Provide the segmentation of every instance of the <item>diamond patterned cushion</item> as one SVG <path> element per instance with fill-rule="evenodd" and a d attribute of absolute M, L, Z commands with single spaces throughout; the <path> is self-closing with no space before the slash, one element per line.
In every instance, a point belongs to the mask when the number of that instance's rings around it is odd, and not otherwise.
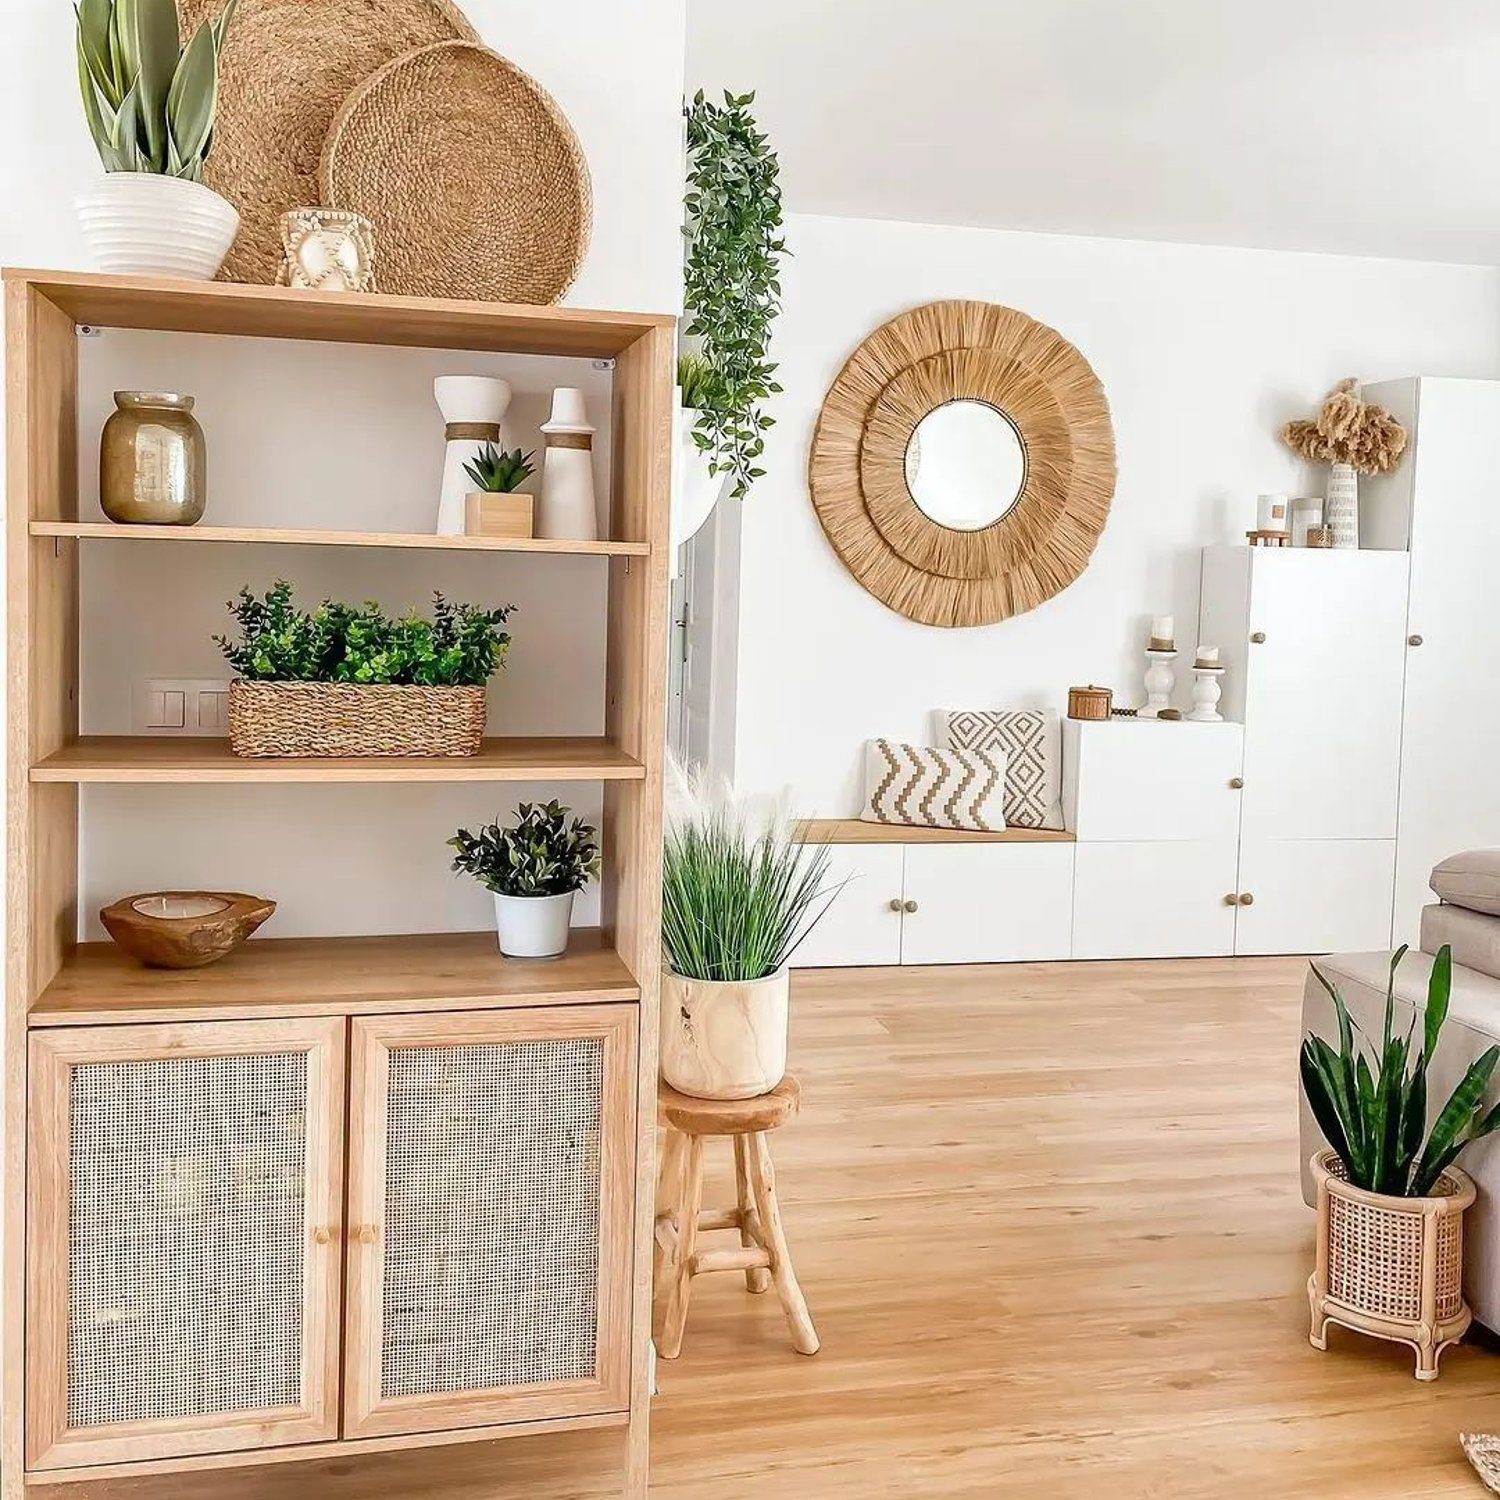
<path fill-rule="evenodd" d="M 1061 830 L 1064 826 L 1061 803 L 1061 734 L 1057 714 L 1042 710 L 940 710 L 944 746 L 973 753 L 1004 754 L 1006 761 L 1004 803 L 1006 824 L 1015 827 Z"/>

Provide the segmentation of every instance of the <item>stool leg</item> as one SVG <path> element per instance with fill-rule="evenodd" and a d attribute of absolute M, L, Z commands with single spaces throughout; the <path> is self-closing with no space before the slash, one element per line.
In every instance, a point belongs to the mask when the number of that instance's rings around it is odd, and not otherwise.
<path fill-rule="evenodd" d="M 667 1304 L 659 1353 L 664 1359 L 676 1359 L 680 1354 L 684 1335 L 691 1288 L 691 1260 L 695 1253 L 702 1194 L 702 1137 L 694 1135 L 685 1137 L 681 1178 L 681 1190 L 677 1213 L 678 1236 L 675 1262 L 669 1274 Z"/>
<path fill-rule="evenodd" d="M 818 1353 L 820 1343 L 805 1300 L 794 1273 L 782 1223 L 773 1164 L 766 1133 L 758 1132 L 748 1136 L 749 1173 L 760 1221 L 771 1263 L 771 1276 L 791 1329 L 793 1345 L 800 1354 L 811 1355 Z"/>
<path fill-rule="evenodd" d="M 755 1211 L 749 1176 L 747 1141 L 745 1135 L 737 1134 L 733 1138 L 736 1177 L 737 1205 L 741 1220 L 740 1239 L 743 1248 L 755 1248 L 760 1242 L 750 1230 L 750 1221 Z M 759 1268 L 745 1271 L 747 1289 L 753 1294 L 763 1294 L 771 1287 L 771 1277 L 768 1269 Z"/>
<path fill-rule="evenodd" d="M 680 1233 L 678 1214 L 681 1196 L 681 1176 L 684 1136 L 669 1127 L 664 1131 L 656 1203 L 657 1221 L 667 1220 L 676 1233 Z M 653 1323 L 659 1323 L 660 1310 L 667 1284 L 667 1278 L 675 1264 L 675 1255 L 669 1255 L 659 1238 L 653 1238 Z"/>

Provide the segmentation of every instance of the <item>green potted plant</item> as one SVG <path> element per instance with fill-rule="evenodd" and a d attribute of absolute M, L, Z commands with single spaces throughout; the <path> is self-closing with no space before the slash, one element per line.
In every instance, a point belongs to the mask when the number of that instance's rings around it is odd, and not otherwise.
<path fill-rule="evenodd" d="M 78 73 L 85 118 L 105 171 L 100 183 L 76 201 L 83 230 L 101 270 L 205 280 L 215 276 L 238 231 L 239 215 L 230 203 L 202 183 L 203 167 L 213 145 L 221 51 L 236 1 L 228 0 L 217 19 L 204 21 L 183 45 L 175 0 L 79 0 L 75 8 Z"/>
<path fill-rule="evenodd" d="M 576 817 L 569 819 L 570 810 L 554 800 L 544 805 L 521 803 L 510 826 L 494 822 L 472 833 L 461 828 L 447 843 L 455 852 L 453 870 L 471 875 L 493 893 L 499 949 L 509 957 L 546 959 L 560 956 L 566 949 L 576 893 L 600 873 L 600 854 L 595 828 Z"/>
<path fill-rule="evenodd" d="M 754 96 L 725 93 L 722 106 L 709 101 L 700 90 L 685 107 L 688 173 L 685 199 L 684 336 L 690 349 L 679 363 L 679 401 L 675 425 L 674 548 L 697 532 L 725 490 L 742 499 L 763 471 L 759 466 L 766 431 L 775 421 L 763 410 L 767 398 L 780 391 L 768 353 L 772 323 L 780 310 L 779 263 L 785 249 L 778 159 L 751 113 Z"/>
<path fill-rule="evenodd" d="M 1301 1045 L 1300 1070 L 1304 1095 L 1329 1145 L 1311 1159 L 1318 1204 L 1317 1257 L 1309 1288 L 1312 1315 L 1311 1342 L 1322 1350 L 1329 1322 L 1406 1343 L 1416 1351 L 1418 1380 L 1436 1379 L 1441 1351 L 1465 1332 L 1472 1317 L 1462 1295 L 1462 1215 L 1476 1195 L 1471 1178 L 1454 1164 L 1464 1147 L 1500 1128 L 1500 1105 L 1486 1110 L 1485 1095 L 1500 1057 L 1500 1047 L 1492 1046 L 1471 1064 L 1439 1110 L 1429 1111 L 1428 1084 L 1450 1002 L 1452 953 L 1445 944 L 1433 959 L 1419 1037 L 1415 1012 L 1404 1037 L 1395 1028 L 1395 975 L 1407 949 L 1402 946 L 1391 959 L 1382 1036 L 1377 1048 L 1359 1032 L 1338 990 L 1314 963 L 1313 972 L 1332 999 L 1337 1017 L 1338 1047 L 1310 1033 Z"/>
<path fill-rule="evenodd" d="M 514 608 L 453 604 L 437 593 L 431 618 L 413 612 L 391 619 L 372 601 L 358 607 L 326 600 L 309 612 L 295 607 L 291 585 L 282 579 L 261 598 L 244 588 L 229 607 L 239 627 L 237 638 L 213 637 L 238 675 L 229 688 L 229 722 L 231 750 L 241 756 L 453 756 L 478 754 L 485 731 L 487 680 L 504 664 L 511 639 L 502 627 Z"/>
<path fill-rule="evenodd" d="M 515 493 L 534 471 L 533 452 L 500 450 L 493 442 L 486 442 L 473 459 L 464 464 L 465 473 L 475 488 L 466 495 L 465 530 L 466 535 L 527 539 L 534 535 L 534 500 L 532 496 Z"/>
<path fill-rule="evenodd" d="M 665 962 L 661 990 L 660 1066 L 667 1084 L 685 1094 L 708 1099 L 749 1099 L 776 1087 L 786 1072 L 789 1011 L 789 959 L 838 893 L 829 876 L 827 847 L 799 842 L 794 829 L 778 814 L 759 816 L 700 773 L 688 778 L 674 770 L 672 797 L 664 843 L 662 932 Z"/>

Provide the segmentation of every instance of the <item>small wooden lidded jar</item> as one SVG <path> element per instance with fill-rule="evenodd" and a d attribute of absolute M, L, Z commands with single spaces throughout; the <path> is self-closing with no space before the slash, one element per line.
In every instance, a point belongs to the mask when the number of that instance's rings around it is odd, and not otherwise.
<path fill-rule="evenodd" d="M 1112 701 L 1112 689 L 1090 685 L 1069 688 L 1068 715 L 1071 719 L 1093 721 L 1107 720 L 1111 717 Z"/>

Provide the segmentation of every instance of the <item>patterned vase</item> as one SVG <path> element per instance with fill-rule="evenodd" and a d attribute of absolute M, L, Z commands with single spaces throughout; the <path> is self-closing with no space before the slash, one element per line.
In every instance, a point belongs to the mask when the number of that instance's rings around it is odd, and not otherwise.
<path fill-rule="evenodd" d="M 1323 523 L 1332 530 L 1335 548 L 1358 549 L 1359 543 L 1358 480 L 1356 472 L 1350 464 L 1336 463 L 1330 466 L 1328 490 Z"/>

